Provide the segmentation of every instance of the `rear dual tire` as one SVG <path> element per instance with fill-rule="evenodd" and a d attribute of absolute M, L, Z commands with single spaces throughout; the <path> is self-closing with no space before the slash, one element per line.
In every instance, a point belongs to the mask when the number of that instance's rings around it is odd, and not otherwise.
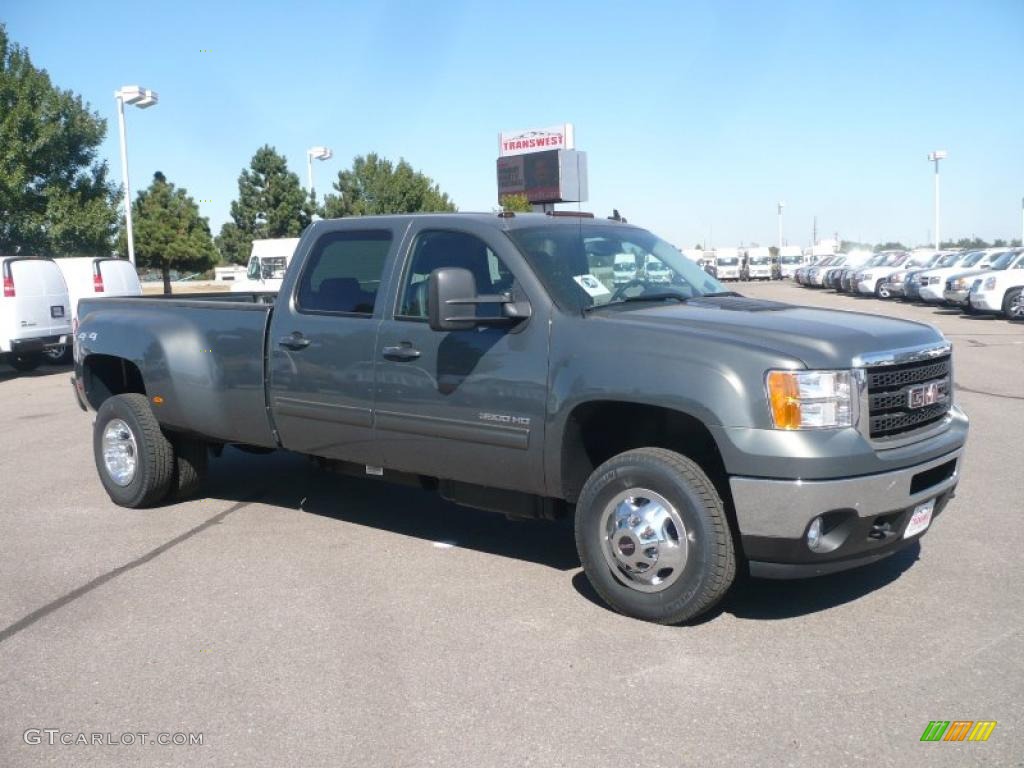
<path fill-rule="evenodd" d="M 178 436 L 170 438 L 163 432 L 145 396 L 136 392 L 109 397 L 99 408 L 94 427 L 93 445 L 95 462 L 101 482 L 113 502 L 126 508 L 148 508 L 163 502 L 192 495 L 201 487 L 207 471 L 207 448 L 205 444 Z"/>

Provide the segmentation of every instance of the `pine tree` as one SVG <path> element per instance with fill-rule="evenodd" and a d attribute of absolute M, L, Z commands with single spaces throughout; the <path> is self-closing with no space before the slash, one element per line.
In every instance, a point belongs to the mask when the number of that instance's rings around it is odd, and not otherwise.
<path fill-rule="evenodd" d="M 35 68 L 26 50 L 9 41 L 5 27 L 0 23 L 0 253 L 22 253 L 30 255 L 109 255 L 117 225 L 117 187 L 107 179 L 107 163 L 98 160 L 98 149 L 106 134 L 106 122 L 84 104 L 80 96 L 54 86 L 45 70 Z"/>
<path fill-rule="evenodd" d="M 365 156 L 358 156 L 354 159 L 352 169 L 341 171 L 333 187 L 338 194 L 326 195 L 323 208 L 325 217 L 330 218 L 346 216 L 423 212 L 451 212 L 457 210 L 456 206 L 431 178 L 413 169 L 409 163 L 401 158 L 397 165 L 373 152 Z"/>
<path fill-rule="evenodd" d="M 217 239 L 218 250 L 227 261 L 243 264 L 248 260 L 253 239 L 297 237 L 311 223 L 314 212 L 313 203 L 301 186 L 299 176 L 288 170 L 286 158 L 272 147 L 265 145 L 255 153 L 248 168 L 243 170 L 239 178 L 239 196 L 231 205 L 231 221 L 224 224 Z"/>
<path fill-rule="evenodd" d="M 135 253 L 138 266 L 161 269 L 165 294 L 171 294 L 170 270 L 207 271 L 217 262 L 217 253 L 212 240 L 208 220 L 200 215 L 198 206 L 184 188 L 177 188 L 158 170 L 149 188 L 139 192 L 132 208 L 133 218 Z M 125 250 L 125 237 L 122 230 L 120 241 L 121 251 Z"/>

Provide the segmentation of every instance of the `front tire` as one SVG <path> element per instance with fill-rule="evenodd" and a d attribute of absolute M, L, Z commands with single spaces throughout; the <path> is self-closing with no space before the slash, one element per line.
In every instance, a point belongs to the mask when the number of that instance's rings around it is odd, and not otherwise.
<path fill-rule="evenodd" d="M 120 506 L 131 508 L 142 508 L 156 505 L 166 497 L 171 488 L 175 464 L 173 447 L 161 430 L 145 396 L 136 392 L 109 397 L 99 408 L 94 426 L 94 458 L 101 481 L 112 501 Z"/>
<path fill-rule="evenodd" d="M 1008 320 L 1015 321 L 1019 321 L 1024 320 L 1024 288 L 1018 287 L 1008 291 L 1004 297 L 1003 306 L 1003 311 Z"/>
<path fill-rule="evenodd" d="M 677 453 L 661 448 L 641 448 L 620 454 L 599 466 L 585 483 L 576 507 L 575 532 L 577 547 L 584 571 L 596 591 L 615 611 L 640 619 L 665 624 L 685 623 L 710 609 L 723 598 L 735 578 L 736 557 L 723 503 L 710 479 L 695 462 Z"/>
<path fill-rule="evenodd" d="M 876 284 L 875 291 L 874 291 L 876 298 L 883 299 L 888 299 L 891 294 L 886 283 L 882 280 L 879 280 Z"/>

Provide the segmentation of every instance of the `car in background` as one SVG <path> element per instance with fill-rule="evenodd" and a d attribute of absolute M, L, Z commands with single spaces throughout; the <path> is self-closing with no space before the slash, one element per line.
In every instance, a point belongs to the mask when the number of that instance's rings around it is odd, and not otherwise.
<path fill-rule="evenodd" d="M 889 298 L 890 294 L 887 287 L 887 281 L 893 272 L 904 269 L 909 264 L 910 254 L 904 251 L 885 251 L 880 254 L 883 258 L 872 266 L 859 270 L 854 277 L 854 293 L 862 295 L 873 295 L 877 298 Z"/>
<path fill-rule="evenodd" d="M 778 261 L 780 279 L 795 278 L 795 274 L 804 262 L 804 257 L 801 248 L 797 246 L 783 246 L 779 251 Z"/>
<path fill-rule="evenodd" d="M 716 269 L 716 275 L 719 280 L 739 280 L 741 277 L 741 261 L 739 249 L 735 248 L 717 248 L 714 253 Z"/>
<path fill-rule="evenodd" d="M 638 273 L 635 254 L 630 253 L 618 253 L 614 255 L 613 266 L 613 286 L 625 285 L 636 280 Z"/>
<path fill-rule="evenodd" d="M 850 266 L 843 270 L 838 282 L 837 289 L 843 292 L 855 292 L 856 280 L 856 276 L 858 272 L 868 267 L 880 264 L 885 258 L 885 254 L 869 254 L 865 260 L 858 266 Z"/>
<path fill-rule="evenodd" d="M 772 280 L 775 276 L 775 261 L 771 254 L 771 249 L 767 247 L 755 247 L 747 250 L 742 273 L 742 280 Z"/>
<path fill-rule="evenodd" d="M 969 314 L 974 312 L 969 301 L 969 294 L 976 278 L 990 272 L 1002 271 L 1010 267 L 1016 260 L 1021 251 L 1017 249 L 1001 251 L 993 254 L 994 257 L 987 268 L 973 269 L 963 272 L 955 273 L 946 278 L 943 293 L 943 297 L 947 304 L 958 307 Z"/>
<path fill-rule="evenodd" d="M 945 281 L 950 275 L 970 269 L 981 269 L 990 265 L 989 253 L 983 250 L 977 250 L 960 254 L 950 265 L 928 271 L 919 276 L 920 288 L 920 300 L 930 303 L 945 303 L 944 295 Z"/>
<path fill-rule="evenodd" d="M 897 297 L 907 300 L 916 300 L 919 296 L 919 285 L 916 278 L 919 274 L 930 269 L 938 267 L 942 259 L 950 255 L 950 251 L 939 251 L 931 254 L 923 264 L 900 271 L 894 272 L 890 277 L 888 283 L 888 289 L 891 297 Z"/>
<path fill-rule="evenodd" d="M 1024 252 L 1020 252 L 1007 268 L 993 272 L 991 271 L 975 278 L 969 293 L 969 299 L 972 309 L 980 313 L 1005 315 L 1010 320 L 1024 320 Z"/>
<path fill-rule="evenodd" d="M 128 260 L 108 257 L 72 257 L 54 259 L 67 287 L 69 300 L 72 332 L 77 328 L 79 299 L 100 296 L 113 297 L 142 295 L 141 283 L 136 269 Z M 55 364 L 65 364 L 70 362 L 72 357 L 72 343 L 52 347 L 44 352 L 47 362 Z"/>
<path fill-rule="evenodd" d="M 843 281 L 844 277 L 854 270 L 862 266 L 874 257 L 871 251 L 855 250 L 845 254 L 845 259 L 840 266 L 831 268 L 827 273 L 824 282 L 825 287 L 834 289 L 841 292 L 847 289 L 843 289 Z"/>
<path fill-rule="evenodd" d="M 0 260 L 3 288 L 0 298 L 0 357 L 5 358 L 12 367 L 21 372 L 32 371 L 43 362 L 45 353 L 51 349 L 68 343 L 72 331 L 70 304 L 68 290 L 59 268 L 53 259 L 36 257 L 2 256 Z"/>
<path fill-rule="evenodd" d="M 653 256 L 648 256 L 645 265 L 645 275 L 648 282 L 655 284 L 670 284 L 673 273 L 669 267 L 660 260 Z"/>
<path fill-rule="evenodd" d="M 258 239 L 253 241 L 245 279 L 231 282 L 230 292 L 277 292 L 280 288 L 287 266 L 290 262 L 300 238 L 275 238 L 273 239 Z"/>
<path fill-rule="evenodd" d="M 846 262 L 847 254 L 836 254 L 819 267 L 814 267 L 808 272 L 807 279 L 807 285 L 811 287 L 823 287 L 825 277 L 830 268 L 841 266 Z"/>

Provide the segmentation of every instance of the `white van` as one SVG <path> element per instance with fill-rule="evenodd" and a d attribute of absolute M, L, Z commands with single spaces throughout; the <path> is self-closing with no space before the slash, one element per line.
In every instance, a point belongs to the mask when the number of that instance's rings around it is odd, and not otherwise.
<path fill-rule="evenodd" d="M 717 248 L 714 252 L 715 257 L 716 275 L 719 280 L 739 280 L 741 276 L 740 251 L 738 248 Z"/>
<path fill-rule="evenodd" d="M 45 351 L 68 343 L 71 332 L 71 313 L 68 292 L 59 268 L 52 259 L 14 256 L 0 256 L 0 269 L 2 273 L 3 291 L 0 301 L 0 354 L 18 371 L 32 371 L 43 361 Z"/>
<path fill-rule="evenodd" d="M 245 279 L 231 281 L 230 292 L 279 291 L 284 275 L 300 238 L 279 238 L 277 239 L 254 239 Z"/>
<path fill-rule="evenodd" d="M 72 257 L 55 259 L 67 285 L 73 331 L 77 328 L 79 299 L 101 296 L 107 297 L 136 296 L 142 295 L 142 288 L 137 272 L 130 262 L 124 259 L 105 257 Z M 45 355 L 50 362 L 59 364 L 70 362 L 72 345 L 68 344 L 48 350 Z"/>
<path fill-rule="evenodd" d="M 637 269 L 636 256 L 631 253 L 619 253 L 614 255 L 613 268 L 613 285 L 622 285 L 627 284 L 637 278 Z"/>

